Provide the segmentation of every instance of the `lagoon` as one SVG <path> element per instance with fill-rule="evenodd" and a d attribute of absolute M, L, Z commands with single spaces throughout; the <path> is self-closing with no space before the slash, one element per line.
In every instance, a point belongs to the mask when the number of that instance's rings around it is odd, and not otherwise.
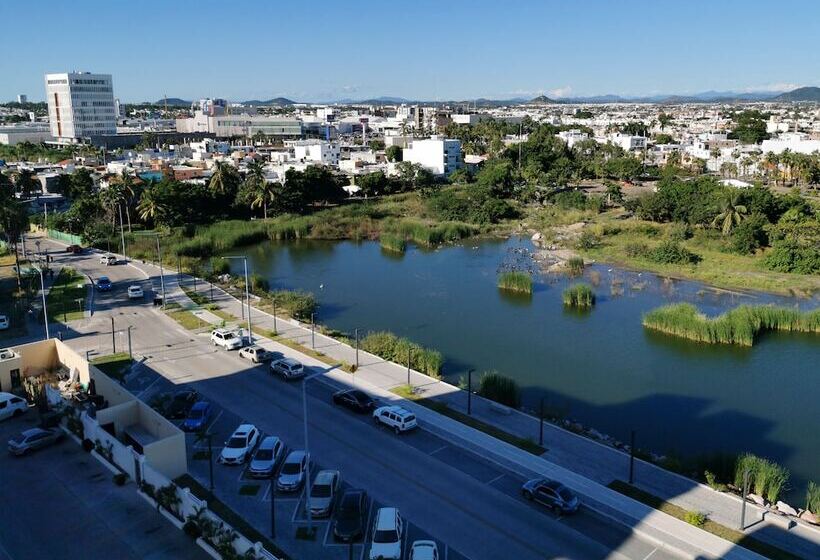
<path fill-rule="evenodd" d="M 454 382 L 470 368 L 481 371 L 496 370 L 515 379 L 523 389 L 523 406 L 534 409 L 542 396 L 548 407 L 622 441 L 628 441 L 630 430 L 637 430 L 637 446 L 657 453 L 684 456 L 714 452 L 751 452 L 771 458 L 792 470 L 792 489 L 786 497 L 801 506 L 807 479 L 820 480 L 820 407 L 820 336 L 813 334 L 767 333 L 751 348 L 700 344 L 645 330 L 641 324 L 642 313 L 667 303 L 690 302 L 709 315 L 719 314 L 742 303 L 772 303 L 808 309 L 820 306 L 820 298 L 798 299 L 758 293 L 732 293 L 695 282 L 675 280 L 599 265 L 586 268 L 584 281 L 593 285 L 597 303 L 590 312 L 564 309 L 561 291 L 574 281 L 560 275 L 536 272 L 532 296 L 505 293 L 497 288 L 498 271 L 529 265 L 532 245 L 526 237 L 503 240 L 467 240 L 462 244 L 426 250 L 410 245 L 404 254 L 383 251 L 378 242 L 318 241 L 267 242 L 246 248 L 252 270 L 269 279 L 272 288 L 301 289 L 315 293 L 320 304 L 316 321 L 343 331 L 389 330 L 444 353 L 444 377 Z"/>

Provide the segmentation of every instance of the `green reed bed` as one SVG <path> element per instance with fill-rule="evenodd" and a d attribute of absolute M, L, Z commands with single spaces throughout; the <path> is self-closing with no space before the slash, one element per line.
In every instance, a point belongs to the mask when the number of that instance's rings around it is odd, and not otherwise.
<path fill-rule="evenodd" d="M 591 308 L 595 303 L 595 296 L 593 290 L 589 285 L 581 283 L 570 286 L 563 291 L 562 298 L 565 306 L 586 309 Z"/>
<path fill-rule="evenodd" d="M 381 248 L 395 253 L 405 253 L 407 243 L 405 239 L 399 235 L 387 233 L 381 234 L 379 239 Z"/>
<path fill-rule="evenodd" d="M 438 379 L 440 377 L 443 358 L 440 352 L 425 348 L 407 339 L 385 331 L 379 331 L 370 333 L 360 340 L 360 348 L 387 360 L 406 365 L 409 359 L 411 368 Z"/>
<path fill-rule="evenodd" d="M 386 225 L 385 229 L 390 233 L 413 242 L 420 246 L 431 247 L 443 243 L 457 241 L 474 235 L 477 230 L 472 226 L 459 222 L 443 222 L 433 225 L 418 220 L 404 219 Z"/>
<path fill-rule="evenodd" d="M 700 342 L 731 344 L 752 346 L 757 335 L 764 331 L 775 330 L 815 333 L 820 333 L 820 309 L 804 312 L 789 308 L 770 306 L 755 306 L 743 305 L 714 318 L 710 318 L 699 312 L 694 305 L 685 303 L 664 306 L 649 312 L 643 316 L 643 325 L 650 329 Z"/>
<path fill-rule="evenodd" d="M 498 278 L 498 289 L 527 294 L 532 294 L 532 278 L 530 274 L 524 272 L 514 271 L 501 273 Z"/>

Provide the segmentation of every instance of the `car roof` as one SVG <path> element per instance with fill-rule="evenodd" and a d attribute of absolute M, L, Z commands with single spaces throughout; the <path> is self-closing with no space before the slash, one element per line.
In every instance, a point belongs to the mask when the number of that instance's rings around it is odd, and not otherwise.
<path fill-rule="evenodd" d="M 141 286 L 136 284 L 132 285 L 130 285 L 128 289 L 141 289 Z"/>
<path fill-rule="evenodd" d="M 22 435 L 26 437 L 46 432 L 47 431 L 40 428 L 32 428 L 22 432 Z"/>
<path fill-rule="evenodd" d="M 538 481 L 539 486 L 541 486 L 556 490 L 557 490 L 563 487 L 562 483 L 549 479 L 544 478 Z"/>
<path fill-rule="evenodd" d="M 314 481 L 314 485 L 321 484 L 326 484 L 330 483 L 333 477 L 338 475 L 338 471 L 334 470 L 323 470 L 318 472 Z"/>
<path fill-rule="evenodd" d="M 208 402 L 206 401 L 198 401 L 193 405 L 192 410 L 197 410 L 204 409 L 210 406 Z"/>
<path fill-rule="evenodd" d="M 377 513 L 376 528 L 379 529 L 390 529 L 395 527 L 395 522 L 398 512 L 397 508 L 391 507 L 385 507 L 379 509 Z"/>
<path fill-rule="evenodd" d="M 394 413 L 401 416 L 409 415 L 413 414 L 410 411 L 400 406 L 387 406 L 382 408 L 385 410 Z"/>
<path fill-rule="evenodd" d="M 110 279 L 106 276 L 100 276 L 98 279 L 98 281 L 110 281 Z"/>
<path fill-rule="evenodd" d="M 306 456 L 306 452 L 303 450 L 294 450 L 289 453 L 286 458 L 284 462 L 300 462 Z"/>
<path fill-rule="evenodd" d="M 284 358 L 279 362 L 285 363 L 291 366 L 296 365 L 302 365 L 298 360 L 291 358 Z"/>
<path fill-rule="evenodd" d="M 437 548 L 435 541 L 425 540 L 419 540 L 412 543 L 413 559 L 416 560 L 432 560 L 434 557 L 433 553 Z"/>
<path fill-rule="evenodd" d="M 251 424 L 242 424 L 236 428 L 233 435 L 245 435 L 251 431 L 253 429 L 255 429 L 255 426 Z"/>
<path fill-rule="evenodd" d="M 268 448 L 272 449 L 279 440 L 279 438 L 275 436 L 266 436 L 259 445 L 259 449 Z"/>

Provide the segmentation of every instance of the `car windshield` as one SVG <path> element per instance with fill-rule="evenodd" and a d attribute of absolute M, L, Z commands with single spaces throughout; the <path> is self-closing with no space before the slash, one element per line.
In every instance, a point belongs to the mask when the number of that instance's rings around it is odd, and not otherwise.
<path fill-rule="evenodd" d="M 355 496 L 350 496 L 344 499 L 340 505 L 339 514 L 346 516 L 352 516 L 356 514 L 358 510 L 359 501 L 357 496 L 353 495 Z"/>
<path fill-rule="evenodd" d="M 313 497 L 322 498 L 331 497 L 331 486 L 324 484 L 321 484 L 312 486 L 311 495 Z"/>
<path fill-rule="evenodd" d="M 273 453 L 272 449 L 259 449 L 256 454 L 255 458 L 258 460 L 262 460 L 267 461 L 272 459 Z"/>
<path fill-rule="evenodd" d="M 204 412 L 200 409 L 192 409 L 189 414 L 189 418 L 194 419 L 198 419 L 202 417 Z"/>
<path fill-rule="evenodd" d="M 389 530 L 376 530 L 373 537 L 373 542 L 378 543 L 393 543 L 399 540 L 397 531 L 394 528 Z"/>
<path fill-rule="evenodd" d="M 246 438 L 242 437 L 232 437 L 229 441 L 227 445 L 228 448 L 242 448 L 246 447 L 246 442 L 247 442 Z"/>
<path fill-rule="evenodd" d="M 22 434 L 18 434 L 20 435 L 14 436 L 11 440 L 12 442 L 17 443 L 21 443 L 25 440 L 26 436 Z"/>
<path fill-rule="evenodd" d="M 224 337 L 226 340 L 229 339 L 234 338 L 234 334 L 232 333 L 226 333 L 225 332 Z"/>
<path fill-rule="evenodd" d="M 413 415 L 409 415 L 405 417 L 405 421 L 408 422 L 416 421 L 415 420 L 415 416 Z"/>
<path fill-rule="evenodd" d="M 300 463 L 294 462 L 289 462 L 284 465 L 282 469 L 283 474 L 291 475 L 300 473 L 301 470 Z"/>
<path fill-rule="evenodd" d="M 562 499 L 563 500 L 568 502 L 572 500 L 574 497 L 573 493 L 568 489 L 564 487 L 563 487 L 558 490 L 558 494 Z"/>

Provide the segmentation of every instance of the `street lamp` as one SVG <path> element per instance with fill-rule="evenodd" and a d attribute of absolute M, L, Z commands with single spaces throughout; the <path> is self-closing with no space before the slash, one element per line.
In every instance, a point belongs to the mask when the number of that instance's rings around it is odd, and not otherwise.
<path fill-rule="evenodd" d="M 156 235 L 156 240 L 158 256 L 160 272 L 161 285 L 162 295 L 162 308 L 165 309 L 166 301 L 166 296 L 164 278 L 164 273 L 162 261 L 160 242 L 160 237 L 159 232 L 148 232 L 144 233 L 136 233 L 135 235 Z"/>
<path fill-rule="evenodd" d="M 46 340 L 50 338 L 48 323 L 48 317 L 46 303 L 46 295 L 44 286 L 44 282 L 43 271 L 39 266 L 32 264 L 31 266 L 38 271 L 40 276 L 41 282 L 41 289 L 43 304 L 43 312 L 45 331 Z"/>
<path fill-rule="evenodd" d="M 247 324 L 249 343 L 251 346 L 253 343 L 251 324 L 251 309 L 249 295 L 249 285 L 247 261 L 247 257 L 243 255 L 237 256 L 222 256 L 223 259 L 243 259 L 245 282 L 245 293 L 247 305 Z"/>
<path fill-rule="evenodd" d="M 467 414 L 471 416 L 471 406 L 472 384 L 472 374 L 475 370 L 470 368 L 467 373 L 468 378 L 467 389 L 468 400 L 467 405 Z"/>

